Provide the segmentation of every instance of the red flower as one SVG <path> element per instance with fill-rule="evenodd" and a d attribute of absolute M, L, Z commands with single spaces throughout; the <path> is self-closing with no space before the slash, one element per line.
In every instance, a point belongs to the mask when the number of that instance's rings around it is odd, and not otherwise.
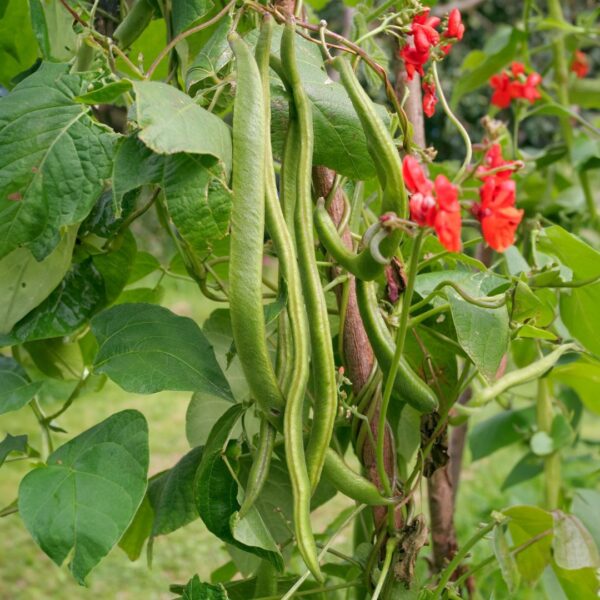
<path fill-rule="evenodd" d="M 523 64 L 518 62 L 512 62 L 510 73 L 504 71 L 490 78 L 490 85 L 494 91 L 491 99 L 491 103 L 500 108 L 504 108 L 508 107 L 513 99 L 521 98 L 533 103 L 542 97 L 538 88 L 542 80 L 542 76 L 535 72 L 528 75 L 523 82 L 525 68 Z"/>
<path fill-rule="evenodd" d="M 436 94 L 435 82 L 429 82 L 423 81 L 422 87 L 424 92 L 423 101 L 423 110 L 425 114 L 429 117 L 433 116 L 435 112 L 435 107 L 438 101 Z"/>
<path fill-rule="evenodd" d="M 484 165 L 477 169 L 477 176 L 485 181 L 488 177 L 493 177 L 501 180 L 510 178 L 514 170 L 515 161 L 507 161 L 503 159 L 501 145 L 498 143 L 494 143 L 488 150 L 485 155 L 484 161 Z M 505 166 L 510 167 L 503 170 L 495 170 Z M 493 173 L 488 175 L 487 173 L 493 170 Z"/>
<path fill-rule="evenodd" d="M 435 29 L 439 24 L 441 20 L 437 17 L 429 17 L 430 8 L 426 8 L 424 12 L 414 17 L 412 22 L 411 31 L 417 51 L 422 53 L 429 51 L 430 47 L 439 44 L 439 34 Z"/>
<path fill-rule="evenodd" d="M 575 50 L 570 67 L 570 70 L 574 72 L 578 78 L 583 78 L 589 73 L 590 69 L 589 61 L 587 55 L 579 50 Z"/>
<path fill-rule="evenodd" d="M 465 31 L 465 27 L 462 21 L 461 13 L 458 8 L 453 8 L 449 14 L 447 27 L 443 35 L 444 37 L 449 38 L 454 38 L 457 40 L 462 40 Z"/>
<path fill-rule="evenodd" d="M 427 196 L 433 189 L 433 184 L 426 176 L 418 162 L 413 156 L 408 155 L 404 157 L 402 166 L 403 168 L 403 177 L 407 188 L 412 194 L 419 193 Z"/>
<path fill-rule="evenodd" d="M 494 91 L 491 99 L 491 103 L 499 108 L 505 108 L 509 106 L 513 98 L 511 78 L 503 71 L 501 74 L 495 75 L 490 78 L 490 84 Z"/>
<path fill-rule="evenodd" d="M 523 211 L 515 208 L 515 182 L 509 179 L 502 179 L 488 176 L 480 189 L 480 203 L 475 205 L 472 210 L 473 214 L 480 220 L 484 238 L 489 245 L 498 252 L 503 252 L 514 243 L 515 232 L 522 219 Z"/>
<path fill-rule="evenodd" d="M 423 66 L 429 58 L 429 48 L 424 52 L 420 52 L 414 47 L 407 44 L 401 49 L 400 56 L 404 62 L 408 80 L 412 80 L 414 76 L 415 72 L 422 76 L 424 76 Z"/>
<path fill-rule="evenodd" d="M 426 177 L 421 167 L 414 157 L 406 156 L 403 160 L 403 173 L 407 189 L 412 193 L 410 204 L 411 218 L 419 225 L 433 227 L 441 243 L 451 252 L 458 252 L 461 248 L 461 222 L 460 205 L 458 201 L 458 189 L 443 175 L 438 175 L 433 183 Z M 435 191 L 435 197 L 431 192 Z"/>

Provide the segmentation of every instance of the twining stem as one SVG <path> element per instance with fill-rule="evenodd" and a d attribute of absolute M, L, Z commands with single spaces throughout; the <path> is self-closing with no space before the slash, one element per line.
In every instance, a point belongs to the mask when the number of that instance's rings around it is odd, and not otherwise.
<path fill-rule="evenodd" d="M 41 459 L 45 462 L 50 454 L 53 452 L 53 443 L 50 430 L 47 422 L 46 421 L 46 417 L 36 396 L 29 404 L 39 424 L 42 441 L 42 446 Z"/>
<path fill-rule="evenodd" d="M 456 554 L 446 568 L 442 571 L 438 585 L 431 596 L 431 600 L 438 600 L 441 596 L 447 584 L 455 570 L 459 567 L 461 563 L 467 555 L 471 548 L 493 530 L 499 524 L 497 521 L 493 521 L 480 529 L 477 533 L 469 539 Z"/>
<path fill-rule="evenodd" d="M 545 457 L 544 462 L 545 488 L 545 506 L 549 509 L 556 509 L 558 506 L 560 490 L 560 456 L 556 451 Z M 554 415 L 552 403 L 552 389 L 551 384 L 547 378 L 543 378 L 538 381 L 538 388 L 536 410 L 536 418 L 538 430 L 550 434 Z"/>
<path fill-rule="evenodd" d="M 432 67 L 432 71 L 435 83 L 437 93 L 443 108 L 448 117 L 458 130 L 465 144 L 465 158 L 459 170 L 454 177 L 454 182 L 460 183 L 470 164 L 472 157 L 472 145 L 468 133 L 460 121 L 452 111 L 445 97 L 440 81 L 437 70 L 437 63 L 433 60 Z"/>
<path fill-rule="evenodd" d="M 294 594 L 294 598 L 321 594 L 325 594 L 339 590 L 354 588 L 362 585 L 362 581 L 358 580 L 347 582 L 335 585 L 311 588 L 310 590 L 299 591 Z M 257 598 L 256 600 L 280 600 L 281 596 L 279 594 L 271 596 L 265 596 Z"/>
<path fill-rule="evenodd" d="M 421 244 L 423 237 L 423 230 L 420 229 L 414 239 L 407 276 L 406 288 L 403 295 L 401 315 L 396 337 L 396 347 L 390 371 L 384 389 L 379 417 L 376 459 L 378 472 L 387 496 L 392 496 L 393 492 L 389 478 L 385 468 L 384 451 L 385 433 L 388 409 L 393 387 L 398 371 L 401 357 L 403 352 L 407 329 L 410 309 L 416 278 Z"/>
<path fill-rule="evenodd" d="M 443 304 L 433 308 L 410 319 L 408 326 L 412 328 L 431 317 L 446 311 L 450 309 L 450 305 L 447 303 Z"/>

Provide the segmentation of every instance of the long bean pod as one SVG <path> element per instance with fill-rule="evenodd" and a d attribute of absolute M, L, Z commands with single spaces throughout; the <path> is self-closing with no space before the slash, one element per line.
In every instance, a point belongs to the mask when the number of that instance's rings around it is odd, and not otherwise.
<path fill-rule="evenodd" d="M 316 488 L 322 471 L 326 451 L 330 444 L 337 412 L 337 389 L 334 358 L 326 302 L 316 262 L 312 218 L 312 199 L 311 195 L 313 142 L 312 110 L 301 81 L 296 60 L 295 45 L 295 26 L 288 23 L 283 32 L 281 46 L 282 64 L 293 93 L 293 99 L 298 121 L 299 140 L 297 194 L 295 213 L 295 229 L 301 277 L 307 311 L 312 353 L 312 364 L 315 387 L 314 416 L 306 452 L 306 462 L 312 490 Z"/>
<path fill-rule="evenodd" d="M 356 288 L 359 310 L 370 342 L 380 367 L 386 376 L 391 367 L 394 356 L 395 346 L 394 341 L 379 310 L 375 290 L 374 283 L 357 280 Z M 422 413 L 428 413 L 436 409 L 438 405 L 437 397 L 431 389 L 411 368 L 406 359 L 402 357 L 399 365 L 398 374 L 394 381 L 393 396 L 397 402 L 406 402 Z"/>
<path fill-rule="evenodd" d="M 269 471 L 276 435 L 276 430 L 265 417 L 261 421 L 259 436 L 259 442 L 249 474 L 243 502 L 238 512 L 238 516 L 240 520 L 245 516 L 252 507 L 260 494 L 267 479 Z"/>
<path fill-rule="evenodd" d="M 288 287 L 288 309 L 293 348 L 292 356 L 293 364 L 289 387 L 286 391 L 286 405 L 284 417 L 284 439 L 286 459 L 293 491 L 294 507 L 294 524 L 298 548 L 303 559 L 314 577 L 319 581 L 323 579 L 318 562 L 316 545 L 310 520 L 310 508 L 311 486 L 306 463 L 303 439 L 303 404 L 308 373 L 309 344 L 302 289 L 301 275 L 293 243 L 278 199 L 269 138 L 266 143 L 266 194 L 267 226 L 272 236 L 278 255 L 283 275 Z M 262 77 L 263 95 L 268 98 L 269 84 L 269 55 L 272 25 L 269 19 L 263 25 L 257 46 L 257 56 Z M 264 108 L 267 124 L 270 120 L 269 102 L 265 102 Z M 294 168 L 298 161 L 294 161 L 287 168 Z"/>
<path fill-rule="evenodd" d="M 390 505 L 395 503 L 395 499 L 383 496 L 377 487 L 370 481 L 350 468 L 334 449 L 329 448 L 326 453 L 326 458 L 323 471 L 324 475 L 334 486 L 338 491 L 360 503 L 373 506 Z"/>
<path fill-rule="evenodd" d="M 267 418 L 277 427 L 281 426 L 284 402 L 268 351 L 262 299 L 262 271 L 265 210 L 266 134 L 263 88 L 255 58 L 246 43 L 235 33 L 230 35 L 230 43 L 237 61 L 237 82 L 233 121 L 233 168 L 232 179 L 233 197 L 231 218 L 230 267 L 230 311 L 233 336 L 240 361 L 252 395 L 259 404 Z"/>

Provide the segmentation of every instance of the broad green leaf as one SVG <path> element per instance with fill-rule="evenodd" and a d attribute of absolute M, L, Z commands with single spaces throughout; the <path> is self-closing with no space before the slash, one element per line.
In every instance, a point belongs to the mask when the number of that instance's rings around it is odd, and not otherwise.
<path fill-rule="evenodd" d="M 573 500 L 570 512 L 582 522 L 593 538 L 597 547 L 600 547 L 600 520 L 597 518 L 600 513 L 600 492 L 592 489 L 585 489 L 581 488 L 574 491 Z"/>
<path fill-rule="evenodd" d="M 77 51 L 77 35 L 73 29 L 73 18 L 59 0 L 29 0 L 31 14 L 32 26 L 44 59 L 59 62 L 67 62 L 73 58 Z"/>
<path fill-rule="evenodd" d="M 202 459 L 196 475 L 195 488 L 195 497 L 198 513 L 209 530 L 222 540 L 240 549 L 270 561 L 279 570 L 283 570 L 283 561 L 280 553 L 268 530 L 255 510 L 250 519 L 240 523 L 233 517 L 240 507 L 237 499 L 238 493 L 238 485 L 230 471 L 230 467 L 236 468 L 233 460 L 228 458 L 229 465 L 225 463 L 224 450 L 236 424 L 244 410 L 243 405 L 235 404 L 228 409 L 214 426 L 204 448 Z"/>
<path fill-rule="evenodd" d="M 523 409 L 502 411 L 502 412 L 476 424 L 469 432 L 469 445 L 473 462 L 486 457 L 502 448 L 520 441 L 524 440 L 535 421 L 535 409 L 532 407 Z"/>
<path fill-rule="evenodd" d="M 500 489 L 504 490 L 529 480 L 539 475 L 543 472 L 543 460 L 532 453 L 529 453 L 525 455 L 516 463 L 507 476 Z"/>
<path fill-rule="evenodd" d="M 548 533 L 517 554 L 516 559 L 517 565 L 523 579 L 529 583 L 535 583 L 551 560 L 553 520 L 551 513 L 533 506 L 516 506 L 502 511 L 511 519 L 508 523 L 508 527 L 514 546 L 520 546 L 537 536 Z"/>
<path fill-rule="evenodd" d="M 18 321 L 44 300 L 61 281 L 68 270 L 71 263 L 71 256 L 76 236 L 76 228 L 70 228 L 53 252 L 39 263 L 27 248 L 17 248 L 0 260 L 0 296 L 3 300 L 0 306 L 0 334 L 7 334 Z"/>
<path fill-rule="evenodd" d="M 558 566 L 563 569 L 574 570 L 589 567 L 596 568 L 600 567 L 600 554 L 592 537 L 585 527 L 576 516 L 563 513 L 559 511 L 553 512 L 554 520 L 553 557 Z"/>
<path fill-rule="evenodd" d="M 125 194 L 141 186 L 153 183 L 161 186 L 164 193 L 171 218 L 182 236 L 199 254 L 205 253 L 213 242 L 223 238 L 228 232 L 231 204 L 231 194 L 220 162 L 209 156 L 200 156 L 182 153 L 170 156 L 161 156 L 154 153 L 134 138 L 127 138 L 120 144 L 116 154 L 113 176 L 113 186 L 116 204 L 120 205 Z"/>
<path fill-rule="evenodd" d="M 600 280 L 590 285 L 568 289 L 561 291 L 560 311 L 562 319 L 572 335 L 578 339 L 587 349 L 596 354 L 600 354 L 600 338 L 596 333 L 600 325 Z M 561 262 L 573 272 L 573 281 L 579 281 L 600 276 L 600 253 L 575 236 L 558 226 L 552 226 L 544 230 L 544 235 L 540 236 L 538 243 L 539 249 L 558 258 Z"/>
<path fill-rule="evenodd" d="M 85 104 L 93 105 L 96 104 L 108 104 L 113 103 L 121 97 L 126 92 L 130 91 L 132 88 L 132 84 L 130 80 L 122 79 L 118 81 L 114 81 L 100 87 L 91 90 L 75 98 L 76 101 Z"/>
<path fill-rule="evenodd" d="M 495 309 L 482 308 L 466 301 L 448 285 L 443 290 L 450 304 L 451 312 L 459 343 L 480 371 L 489 382 L 493 381 L 502 359 L 508 348 L 509 334 L 509 316 L 505 306 Z M 505 285 L 507 281 L 493 274 L 453 271 L 443 271 L 419 275 L 416 280 L 415 289 L 424 298 L 435 289 L 437 285 L 446 280 L 451 280 L 461 287 L 466 293 L 474 297 L 483 297 L 497 288 Z"/>
<path fill-rule="evenodd" d="M 73 333 L 88 321 L 90 317 L 106 305 L 105 281 L 96 267 L 92 258 L 88 258 L 79 263 L 74 263 L 64 279 L 54 291 L 37 307 L 17 323 L 10 334 L 15 342 L 30 341 L 58 337 Z"/>
<path fill-rule="evenodd" d="M 564 364 L 556 366 L 550 374 L 551 379 L 573 388 L 587 409 L 597 414 L 600 414 L 600 364 L 593 359 L 582 356 L 578 360 Z"/>
<path fill-rule="evenodd" d="M 231 132 L 223 120 L 197 105 L 189 96 L 170 85 L 157 82 L 133 82 L 136 95 L 136 120 L 141 129 L 138 136 L 150 149 L 159 154 L 174 154 L 182 152 L 203 155 L 211 155 L 223 163 L 228 174 L 231 168 Z"/>
<path fill-rule="evenodd" d="M 540 339 L 554 341 L 558 339 L 556 335 L 551 332 L 550 331 L 529 325 L 526 324 L 519 328 L 517 332 L 517 337 L 521 338 L 536 339 Z"/>
<path fill-rule="evenodd" d="M 138 303 L 160 304 L 164 296 L 165 288 L 159 285 L 159 286 L 152 288 L 143 287 L 130 289 L 123 292 L 121 294 L 115 302 L 115 304 Z"/>
<path fill-rule="evenodd" d="M 453 89 L 451 104 L 455 107 L 464 95 L 488 83 L 490 77 L 499 72 L 517 56 L 520 44 L 525 38 L 525 34 L 517 29 L 506 26 L 500 26 L 485 45 L 483 50 L 485 57 L 480 56 L 481 51 L 477 50 L 477 59 L 471 61 L 468 55 L 464 62 L 472 67 L 461 74 Z"/>
<path fill-rule="evenodd" d="M 2 414 L 20 409 L 31 401 L 40 388 L 43 383 L 38 381 L 32 382 L 23 368 L 12 358 L 0 355 L 0 414 Z"/>
<path fill-rule="evenodd" d="M 131 561 L 137 560 L 140 556 L 145 542 L 151 534 L 152 530 L 154 514 L 148 497 L 148 493 L 146 493 L 142 502 L 129 526 L 121 538 L 118 545 L 126 554 Z"/>
<path fill-rule="evenodd" d="M 153 479 L 148 485 L 148 495 L 154 514 L 154 518 L 151 533 L 153 537 L 170 533 L 184 526 L 197 518 L 198 514 L 194 499 L 194 481 L 202 456 L 202 448 L 197 446 L 180 459 L 174 466 Z"/>
<path fill-rule="evenodd" d="M 148 463 L 148 433 L 146 421 L 140 412 L 127 410 L 115 414 L 65 444 L 50 455 L 47 465 L 29 472 L 21 482 L 19 490 L 19 512 L 27 528 L 43 551 L 59 566 L 71 554 L 70 569 L 78 582 L 84 584 L 86 576 L 115 545 L 130 523 L 145 494 Z"/>
<path fill-rule="evenodd" d="M 212 428 L 221 416 L 231 405 L 232 401 L 204 393 L 194 393 L 187 408 L 186 417 L 186 435 L 188 442 L 192 447 L 205 445 Z"/>
<path fill-rule="evenodd" d="M 220 20 L 214 32 L 195 58 L 186 73 L 186 89 L 192 94 L 199 86 L 199 84 L 210 78 L 217 75 L 222 68 L 232 59 L 232 52 L 227 39 L 228 33 L 231 27 L 231 18 L 228 14 L 228 16 Z"/>
<path fill-rule="evenodd" d="M 148 252 L 141 251 L 136 254 L 128 280 L 128 284 L 134 283 L 154 272 L 160 269 L 161 265 L 157 258 Z"/>
<path fill-rule="evenodd" d="M 31 357 L 37 368 L 46 376 L 57 379 L 70 380 L 77 380 L 81 379 L 85 367 L 81 347 L 77 341 L 72 341 L 67 338 L 58 337 L 58 338 L 29 342 L 25 344 L 25 348 Z"/>
<path fill-rule="evenodd" d="M 580 600 L 595 600 L 598 596 L 600 589 L 598 576 L 598 572 L 596 568 L 587 568 L 572 570 L 562 569 L 553 560 L 552 569 L 557 578 L 564 593 L 564 599 L 569 600 L 573 599 Z"/>
<path fill-rule="evenodd" d="M 17 85 L 9 95 L 0 99 L 0 257 L 25 244 L 39 260 L 47 256 L 60 240 L 59 229 L 82 221 L 91 210 L 110 175 L 113 149 L 116 134 L 91 119 L 90 108 L 74 101 L 74 97 L 83 91 L 85 82 L 81 75 L 66 73 L 67 65 L 44 63 L 39 70 Z"/>
<path fill-rule="evenodd" d="M 3 13 L 0 19 L 0 54 L 2 58 L 0 62 L 0 84 L 9 90 L 12 86 L 11 82 L 15 77 L 33 65 L 38 55 L 37 44 L 32 29 L 28 3 L 24 0 L 3 0 Z"/>
<path fill-rule="evenodd" d="M 232 399 L 232 393 L 215 358 L 213 349 L 194 321 L 188 318 L 178 316 L 163 307 L 146 304 L 122 304 L 102 312 L 92 319 L 92 330 L 99 343 L 99 349 L 94 366 L 95 371 L 105 373 L 126 391 L 148 394 L 164 390 L 204 391 L 225 399 Z"/>
<path fill-rule="evenodd" d="M 25 455 L 28 451 L 27 435 L 20 435 L 14 436 L 10 434 L 7 434 L 0 444 L 0 465 L 1 467 L 8 455 L 12 452 L 17 452 Z"/>

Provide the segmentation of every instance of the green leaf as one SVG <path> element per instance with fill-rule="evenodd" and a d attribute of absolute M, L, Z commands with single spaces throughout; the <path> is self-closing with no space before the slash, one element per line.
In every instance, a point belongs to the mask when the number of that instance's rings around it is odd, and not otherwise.
<path fill-rule="evenodd" d="M 217 75 L 232 58 L 232 52 L 228 42 L 227 37 L 232 21 L 231 17 L 228 15 L 220 20 L 214 32 L 195 58 L 186 73 L 186 88 L 192 95 L 202 82 Z"/>
<path fill-rule="evenodd" d="M 25 348 L 30 355 L 37 368 L 45 375 L 51 378 L 69 380 L 79 380 L 82 376 L 84 368 L 84 363 L 81 348 L 77 341 L 71 341 L 67 338 L 58 338 L 29 342 L 25 344 Z"/>
<path fill-rule="evenodd" d="M 543 472 L 543 461 L 532 453 L 528 453 L 521 458 L 515 465 L 507 476 L 501 487 L 502 491 L 531 479 L 539 475 Z"/>
<path fill-rule="evenodd" d="M 132 82 L 127 79 L 122 79 L 118 81 L 114 81 L 95 89 L 89 91 L 76 97 L 75 101 L 85 104 L 91 105 L 98 104 L 109 104 L 113 103 L 121 97 L 125 93 L 132 89 Z"/>
<path fill-rule="evenodd" d="M 525 40 L 525 34 L 517 29 L 506 26 L 500 26 L 486 43 L 483 51 L 485 56 L 481 57 L 481 51 L 475 50 L 478 54 L 472 61 L 468 55 L 463 64 L 461 75 L 453 89 L 451 104 L 455 107 L 461 98 L 466 94 L 486 84 L 493 75 L 497 73 L 517 56 L 520 43 Z"/>
<path fill-rule="evenodd" d="M 573 78 L 570 83 L 569 90 L 569 98 L 571 103 L 576 105 L 583 109 L 596 109 L 600 108 L 600 80 L 597 78 L 584 78 L 586 79 Z"/>
<path fill-rule="evenodd" d="M 203 582 L 201 582 L 198 575 L 194 575 L 181 591 L 181 596 L 178 597 L 182 600 L 230 600 L 224 587 L 220 584 L 215 585 Z"/>
<path fill-rule="evenodd" d="M 2 442 L 0 442 L 0 465 L 1 467 L 8 455 L 12 452 L 18 452 L 26 455 L 28 451 L 27 435 L 12 436 L 11 434 L 7 434 Z"/>
<path fill-rule="evenodd" d="M 141 251 L 136 254 L 129 276 L 127 284 L 131 284 L 136 282 L 150 274 L 160 269 L 161 265 L 157 258 L 148 252 Z"/>
<path fill-rule="evenodd" d="M 508 523 L 508 527 L 514 546 L 521 546 L 535 537 L 548 532 L 548 534 L 531 544 L 516 555 L 516 563 L 524 581 L 531 584 L 535 583 L 551 560 L 553 520 L 551 513 L 533 506 L 516 506 L 502 511 L 511 519 Z"/>
<path fill-rule="evenodd" d="M 12 358 L 0 355 L 0 415 L 9 412 L 17 410 L 29 403 L 40 389 L 42 382 L 32 382 L 23 368 Z"/>
<path fill-rule="evenodd" d="M 232 400 L 225 399 L 204 393 L 194 393 L 191 399 L 186 412 L 186 436 L 190 446 L 201 446 L 205 444 L 212 429 L 221 416 L 231 405 Z"/>
<path fill-rule="evenodd" d="M 600 414 L 600 364 L 591 358 L 583 356 L 578 359 L 579 360 L 556 366 L 550 374 L 551 379 L 573 388 L 587 409 L 597 414 Z"/>
<path fill-rule="evenodd" d="M 502 412 L 476 424 L 469 433 L 469 445 L 473 462 L 482 459 L 507 446 L 524 440 L 535 421 L 535 409 L 533 407 L 523 409 L 502 411 Z"/>
<path fill-rule="evenodd" d="M 150 483 L 148 489 L 148 495 L 154 514 L 154 519 L 151 531 L 152 537 L 168 534 L 186 525 L 198 517 L 194 497 L 194 481 L 203 453 L 201 446 L 193 449 L 180 459 L 174 466 L 153 479 Z"/>
<path fill-rule="evenodd" d="M 597 569 L 592 568 L 588 568 L 573 570 L 561 569 L 553 560 L 552 569 L 558 580 L 563 591 L 563 597 L 567 600 L 575 599 L 578 600 L 595 600 L 598 596 L 599 589 Z"/>
<path fill-rule="evenodd" d="M 3 12 L 0 19 L 0 54 L 2 58 L 0 62 L 0 84 L 8 89 L 12 87 L 11 82 L 15 77 L 33 65 L 38 55 L 37 44 L 32 29 L 28 2 L 21 0 L 3 0 L 2 4 Z"/>
<path fill-rule="evenodd" d="M 600 338 L 596 333 L 600 324 L 600 280 L 593 284 L 561 291 L 560 309 L 562 319 L 572 335 L 578 339 L 587 349 L 596 354 L 600 354 Z M 544 235 L 539 237 L 538 244 L 539 249 L 558 258 L 562 264 L 572 270 L 574 281 L 600 276 L 600 253 L 578 238 L 557 225 L 544 229 Z"/>
<path fill-rule="evenodd" d="M 70 228 L 53 252 L 39 263 L 27 248 L 17 248 L 0 260 L 0 295 L 3 299 L 0 309 L 0 334 L 7 334 L 17 322 L 45 299 L 61 281 L 68 270 L 71 263 L 71 256 L 76 236 L 76 228 Z"/>
<path fill-rule="evenodd" d="M 91 316 L 103 308 L 106 303 L 105 281 L 90 257 L 79 263 L 74 263 L 64 279 L 54 291 L 37 307 L 17 323 L 11 333 L 13 340 L 19 342 L 37 340 L 69 335 L 77 330 L 88 321 Z"/>
<path fill-rule="evenodd" d="M 189 96 L 170 85 L 157 82 L 133 82 L 136 95 L 136 119 L 141 129 L 138 136 L 150 149 L 159 154 L 173 154 L 184 152 L 192 154 L 211 155 L 223 163 L 228 174 L 231 168 L 231 132 L 223 120 L 197 105 Z"/>
<path fill-rule="evenodd" d="M 593 538 L 579 519 L 575 516 L 566 514 L 556 510 L 553 514 L 554 518 L 554 537 L 552 546 L 554 559 L 560 568 L 570 570 L 580 569 L 588 567 L 598 568 L 600 564 L 600 556 Z"/>
<path fill-rule="evenodd" d="M 127 528 L 144 496 L 148 463 L 148 433 L 146 421 L 140 412 L 127 410 L 115 414 L 65 444 L 49 456 L 47 465 L 29 472 L 20 484 L 18 508 L 22 519 L 38 545 L 59 567 L 71 553 L 70 569 L 78 582 L 83 585 L 87 575 L 113 547 Z"/>
<path fill-rule="evenodd" d="M 80 222 L 90 212 L 110 175 L 114 142 L 117 136 L 111 131 L 92 120 L 89 108 L 74 101 L 74 97 L 83 91 L 85 82 L 81 75 L 66 73 L 67 65 L 45 63 L 33 74 L 17 85 L 11 93 L 0 100 L 0 258 L 22 245 L 26 245 L 40 261 L 58 245 L 60 228 Z"/>
<path fill-rule="evenodd" d="M 581 521 L 587 529 L 594 540 L 597 547 L 600 547 L 600 520 L 597 518 L 600 513 L 600 492 L 592 489 L 585 489 L 581 488 L 574 491 L 573 500 L 571 507 L 571 513 Z"/>
<path fill-rule="evenodd" d="M 235 404 L 226 411 L 212 429 L 204 449 L 203 457 L 197 472 L 195 484 L 195 496 L 198 513 L 209 530 L 222 540 L 240 549 L 270 561 L 279 570 L 283 570 L 283 561 L 280 553 L 268 530 L 256 511 L 250 511 L 253 515 L 239 523 L 233 516 L 241 508 L 237 500 L 238 486 L 223 455 L 227 443 L 238 420 L 245 409 L 243 405 Z M 232 466 L 232 459 L 228 458 L 229 465 Z"/>
<path fill-rule="evenodd" d="M 147 493 L 146 493 L 142 502 L 129 526 L 121 538 L 118 545 L 126 554 L 131 561 L 137 560 L 140 556 L 145 542 L 151 534 L 152 530 L 154 514 Z"/>
<path fill-rule="evenodd" d="M 509 334 L 509 317 L 506 307 L 488 309 L 469 303 L 450 287 L 443 288 L 449 303 L 459 343 L 480 371 L 489 382 L 493 381 L 502 359 L 508 348 Z M 452 271 L 441 271 L 419 275 L 416 280 L 415 289 L 422 297 L 426 297 L 441 281 L 452 280 L 472 297 L 481 297 L 505 284 L 507 281 L 493 274 Z"/>
<path fill-rule="evenodd" d="M 188 318 L 178 316 L 163 307 L 146 304 L 123 304 L 104 311 L 92 319 L 92 330 L 99 343 L 99 349 L 94 365 L 95 371 L 105 373 L 126 391 L 147 394 L 165 390 L 204 391 L 225 399 L 232 399 L 231 390 L 216 360 L 212 347 L 194 321 Z"/>
<path fill-rule="evenodd" d="M 183 153 L 171 156 L 158 156 L 133 137 L 124 139 L 116 152 L 113 176 L 113 186 L 115 201 L 118 207 L 127 192 L 152 183 L 161 185 L 164 193 L 171 218 L 182 236 L 199 254 L 205 253 L 212 243 L 224 237 L 228 231 L 232 196 L 220 163 L 210 156 L 197 156 Z"/>
<path fill-rule="evenodd" d="M 32 26 L 44 59 L 59 62 L 67 62 L 75 56 L 77 49 L 77 35 L 73 29 L 73 18 L 62 3 L 56 0 L 29 0 L 31 15 Z"/>

